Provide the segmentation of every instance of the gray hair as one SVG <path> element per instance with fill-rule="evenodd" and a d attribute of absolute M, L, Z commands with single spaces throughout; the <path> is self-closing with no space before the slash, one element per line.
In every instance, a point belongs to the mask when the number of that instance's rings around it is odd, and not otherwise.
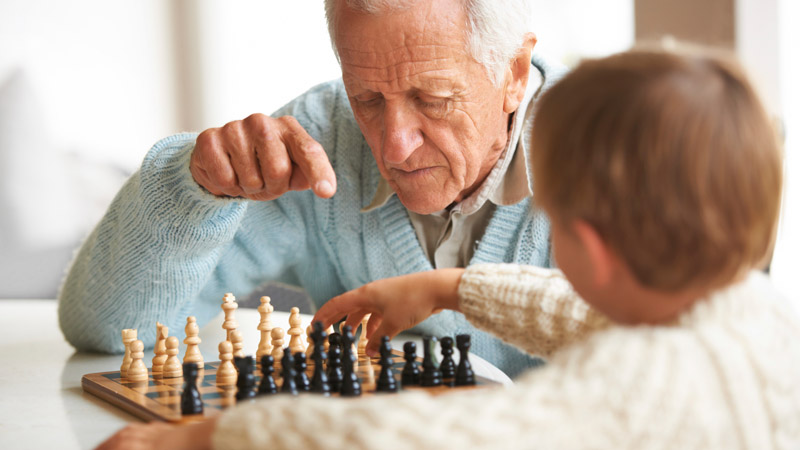
<path fill-rule="evenodd" d="M 530 0 L 462 0 L 467 16 L 467 48 L 473 58 L 484 66 L 490 79 L 496 84 L 501 81 L 507 65 L 522 46 L 524 35 L 529 32 L 532 19 L 532 11 Z M 418 0 L 344 0 L 349 8 L 371 14 L 377 14 L 408 9 Z M 324 0 L 329 33 L 334 51 L 338 59 L 335 37 L 336 18 L 335 16 L 336 2 L 342 0 Z"/>

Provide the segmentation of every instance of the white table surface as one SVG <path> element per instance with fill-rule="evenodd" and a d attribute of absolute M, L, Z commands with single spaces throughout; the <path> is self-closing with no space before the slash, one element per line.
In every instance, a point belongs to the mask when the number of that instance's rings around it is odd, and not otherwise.
<path fill-rule="evenodd" d="M 81 390 L 81 376 L 90 373 L 119 370 L 123 358 L 119 355 L 77 353 L 64 339 L 58 327 L 57 306 L 55 300 L 0 300 L 0 430 L 0 449 L 32 449 L 55 448 L 68 450 L 93 448 L 123 426 L 139 419 Z M 243 334 L 245 354 L 254 354 L 260 337 L 257 328 L 260 316 L 256 310 L 239 308 L 235 314 Z M 207 361 L 218 360 L 217 344 L 225 337 L 221 326 L 224 316 L 220 315 L 201 329 L 201 352 Z M 476 374 L 507 384 L 512 382 L 503 372 L 475 355 L 471 355 L 470 359 Z M 273 323 L 288 329 L 288 313 L 275 312 L 272 317 Z M 421 350 L 421 338 L 400 335 L 392 343 L 398 349 L 404 340 L 416 340 Z M 146 351 L 146 365 L 152 357 L 151 351 Z M 310 316 L 304 316 L 304 330 L 310 320 Z"/>

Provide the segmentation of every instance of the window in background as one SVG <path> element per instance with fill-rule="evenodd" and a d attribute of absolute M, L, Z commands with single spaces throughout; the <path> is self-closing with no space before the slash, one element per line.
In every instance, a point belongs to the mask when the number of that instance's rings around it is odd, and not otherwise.
<path fill-rule="evenodd" d="M 779 38 L 780 96 L 783 115 L 782 119 L 785 133 L 785 178 L 783 211 L 778 233 L 778 238 L 772 266 L 772 276 L 775 282 L 782 291 L 790 294 L 794 298 L 796 307 L 800 311 L 800 247 L 800 191 L 800 87 L 797 82 L 800 78 L 800 62 L 797 57 L 797 48 L 800 48 L 800 31 L 796 25 L 797 18 L 800 18 L 800 3 L 795 0 L 779 0 L 778 19 Z"/>
<path fill-rule="evenodd" d="M 590 0 L 533 0 L 533 21 L 532 28 L 539 40 L 536 50 L 553 57 L 570 66 L 574 66 L 583 57 L 600 57 L 626 50 L 634 44 L 634 0 L 605 0 L 601 2 Z"/>
<path fill-rule="evenodd" d="M 185 2 L 188 13 L 197 18 L 197 39 L 192 42 L 186 41 L 187 51 L 197 52 L 196 69 L 200 114 L 193 128 L 198 129 L 222 125 L 232 120 L 242 119 L 253 113 L 270 114 L 289 101 L 317 84 L 339 77 L 340 71 L 330 45 L 322 2 L 269 2 L 253 0 L 228 1 L 211 0 L 202 2 Z"/>

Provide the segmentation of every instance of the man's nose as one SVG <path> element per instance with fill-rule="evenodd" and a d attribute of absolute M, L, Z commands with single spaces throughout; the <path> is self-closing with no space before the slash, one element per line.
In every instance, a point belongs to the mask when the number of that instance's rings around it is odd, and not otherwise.
<path fill-rule="evenodd" d="M 423 136 L 418 119 L 412 110 L 405 105 L 401 104 L 394 104 L 387 102 L 384 112 L 383 151 L 383 157 L 385 162 L 392 164 L 401 164 L 407 160 L 413 152 L 423 144 Z"/>

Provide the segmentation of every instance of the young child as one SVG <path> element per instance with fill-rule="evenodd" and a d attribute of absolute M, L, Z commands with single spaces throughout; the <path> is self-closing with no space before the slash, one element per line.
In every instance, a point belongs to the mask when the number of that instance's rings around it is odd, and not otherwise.
<path fill-rule="evenodd" d="M 346 315 L 348 324 L 356 324 L 369 312 L 371 336 L 392 336 L 444 308 L 461 311 L 472 323 L 529 352 L 547 358 L 548 365 L 519 377 L 512 388 L 478 389 L 434 398 L 420 392 L 346 400 L 307 396 L 300 398 L 280 396 L 227 410 L 220 418 L 190 426 L 138 425 L 121 431 L 105 444 L 109 447 L 151 443 L 172 448 L 429 448 L 586 448 L 609 449 L 630 448 L 800 449 L 800 322 L 758 268 L 770 249 L 779 209 L 781 186 L 781 157 L 769 119 L 748 82 L 734 64 L 710 57 L 650 52 L 632 52 L 583 63 L 543 96 L 535 119 L 532 156 L 535 201 L 551 216 L 554 253 L 561 271 L 514 265 L 484 265 L 427 272 L 374 282 L 331 300 L 315 316 L 326 325 Z M 374 353 L 379 339 L 371 339 L 368 350 Z"/>

